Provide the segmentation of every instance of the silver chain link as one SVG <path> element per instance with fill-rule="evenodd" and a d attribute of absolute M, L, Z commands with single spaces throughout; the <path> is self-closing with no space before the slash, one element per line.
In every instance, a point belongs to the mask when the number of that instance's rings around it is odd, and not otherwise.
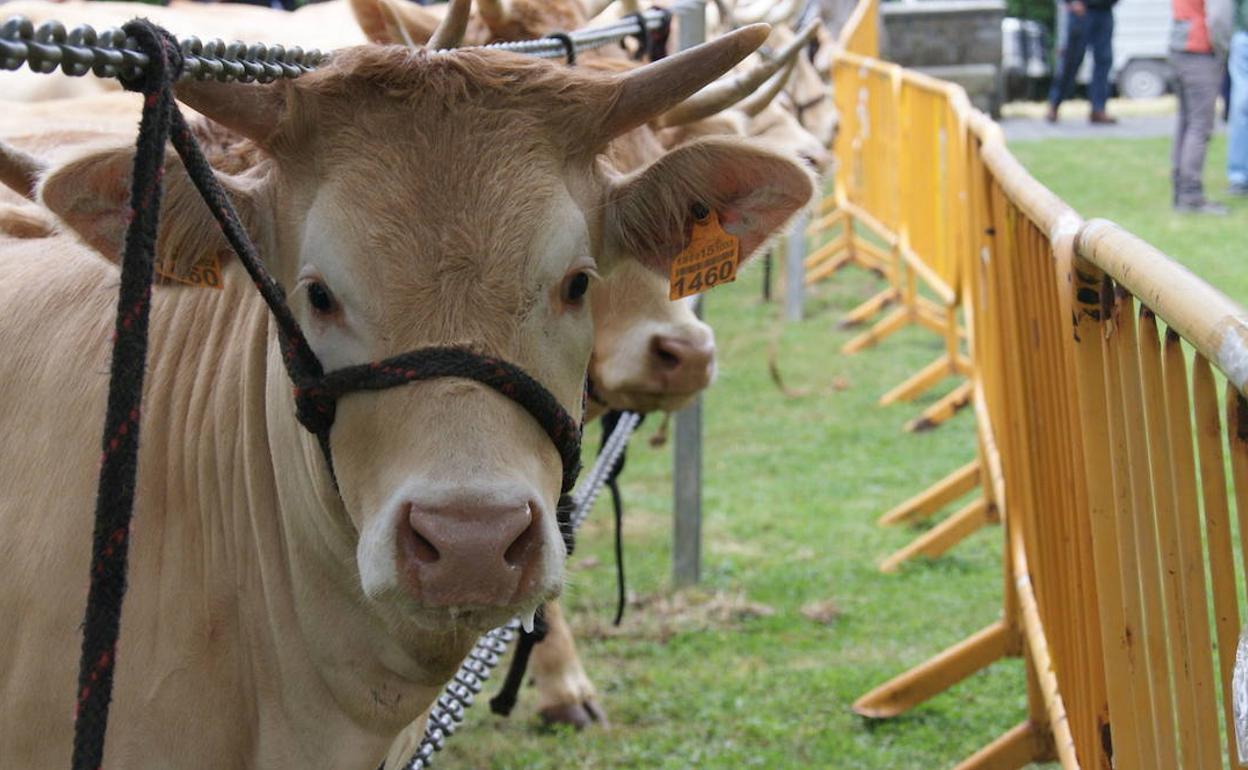
<path fill-rule="evenodd" d="M 431 708 L 424 736 L 410 760 L 402 766 L 402 770 L 426 770 L 431 766 L 434 755 L 444 747 L 446 739 L 454 733 L 486 682 L 520 629 L 521 621 L 517 617 L 503 626 L 489 631 L 478 640 L 457 673 Z M 641 416 L 633 412 L 623 412 L 583 484 L 573 494 L 573 510 L 570 518 L 574 532 L 583 523 L 608 477 L 641 420 Z"/>
<path fill-rule="evenodd" d="M 24 64 L 37 73 L 50 73 L 60 69 L 65 75 L 80 76 L 92 73 L 100 77 L 138 76 L 148 64 L 148 56 L 135 49 L 135 42 L 120 29 L 111 28 L 98 32 L 90 25 L 82 25 L 67 31 L 61 21 L 49 20 L 35 27 L 30 20 L 19 16 L 7 19 L 0 27 L 0 69 L 17 70 Z M 328 54 L 315 49 L 306 51 L 297 46 L 233 43 L 227 44 L 217 39 L 204 42 L 194 36 L 177 41 L 184 60 L 182 77 L 209 80 L 267 83 L 282 78 L 294 78 L 320 66 L 328 59 Z"/>

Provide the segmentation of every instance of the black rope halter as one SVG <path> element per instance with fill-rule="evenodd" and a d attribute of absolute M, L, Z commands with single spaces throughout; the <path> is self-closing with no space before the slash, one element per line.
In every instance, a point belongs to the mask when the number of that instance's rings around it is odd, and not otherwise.
<path fill-rule="evenodd" d="M 524 408 L 542 427 L 559 452 L 563 467 L 558 517 L 567 548 L 571 549 L 568 497 L 579 471 L 581 428 L 547 389 L 516 365 L 460 347 L 432 347 L 326 373 L 286 301 L 284 290 L 264 267 L 231 202 L 218 183 L 175 102 L 172 90 L 183 65 L 176 39 L 147 20 L 135 20 L 124 28 L 150 60 L 141 77 L 123 84 L 145 96 L 133 170 L 129 223 L 123 253 L 117 319 L 96 508 L 90 583 L 84 626 L 72 766 L 74 770 L 97 770 L 101 766 L 126 582 L 128 542 L 136 486 L 141 399 L 166 140 L 172 142 L 188 173 L 274 317 L 285 368 L 294 387 L 297 419 L 318 439 L 332 477 L 333 465 L 330 437 L 339 397 L 354 392 L 380 390 L 414 382 L 446 377 L 467 378 L 487 386 Z"/>

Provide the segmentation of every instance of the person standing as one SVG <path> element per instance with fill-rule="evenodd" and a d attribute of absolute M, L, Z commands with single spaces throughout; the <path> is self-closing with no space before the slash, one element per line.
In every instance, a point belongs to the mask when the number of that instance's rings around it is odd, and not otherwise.
<path fill-rule="evenodd" d="M 1177 212 L 1225 215 L 1228 210 L 1224 204 L 1207 199 L 1204 192 L 1203 171 L 1207 148 L 1216 118 L 1216 99 L 1220 88 L 1231 27 L 1231 0 L 1172 0 L 1172 22 L 1170 46 L 1170 60 L 1175 76 L 1179 110 L 1171 158 L 1172 182 L 1172 205 Z"/>
<path fill-rule="evenodd" d="M 1234 12 L 1234 29 L 1230 47 L 1231 93 L 1228 102 L 1229 125 L 1228 130 L 1228 153 L 1227 172 L 1229 193 L 1236 196 L 1248 196 L 1248 0 L 1236 0 Z"/>
<path fill-rule="evenodd" d="M 1106 105 L 1109 94 L 1109 76 L 1113 59 L 1112 43 L 1114 24 L 1113 7 L 1118 0 L 1063 0 L 1064 8 L 1065 34 L 1056 53 L 1056 69 L 1049 95 L 1046 120 L 1056 123 L 1061 102 L 1069 96 L 1088 47 L 1092 49 L 1093 69 L 1089 92 L 1092 109 L 1089 121 L 1094 124 L 1112 124 L 1118 121 L 1106 113 Z"/>

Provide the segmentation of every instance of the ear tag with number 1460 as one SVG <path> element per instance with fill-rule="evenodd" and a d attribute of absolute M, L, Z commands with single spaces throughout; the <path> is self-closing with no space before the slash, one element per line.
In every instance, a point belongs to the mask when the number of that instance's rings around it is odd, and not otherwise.
<path fill-rule="evenodd" d="M 700 293 L 720 284 L 731 282 L 735 280 L 739 257 L 739 238 L 725 232 L 720 224 L 717 212 L 705 209 L 706 216 L 696 219 L 693 225 L 690 243 L 672 262 L 670 272 L 670 285 L 669 300 L 675 300 Z"/>

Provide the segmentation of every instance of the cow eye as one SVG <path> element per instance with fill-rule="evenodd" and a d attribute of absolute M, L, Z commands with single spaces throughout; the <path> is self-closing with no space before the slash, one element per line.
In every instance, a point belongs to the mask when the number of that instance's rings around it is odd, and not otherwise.
<path fill-rule="evenodd" d="M 325 284 L 319 281 L 313 281 L 308 284 L 308 295 L 309 301 L 315 311 L 321 314 L 329 314 L 335 311 L 336 305 L 333 295 Z"/>
<path fill-rule="evenodd" d="M 563 291 L 563 299 L 566 304 L 580 304 L 589 287 L 590 279 L 588 272 L 584 271 L 579 271 L 567 277 L 564 284 Z"/>

